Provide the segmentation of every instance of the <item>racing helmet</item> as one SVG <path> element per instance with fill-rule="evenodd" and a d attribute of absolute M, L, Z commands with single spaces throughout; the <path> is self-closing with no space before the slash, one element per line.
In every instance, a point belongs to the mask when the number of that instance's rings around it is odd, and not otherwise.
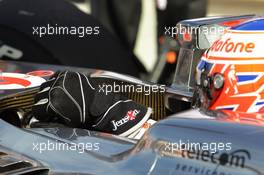
<path fill-rule="evenodd" d="M 203 108 L 214 110 L 229 110 L 243 112 L 264 112 L 264 32 L 264 18 L 258 18 L 244 22 L 234 27 L 227 29 L 224 34 L 219 40 L 215 41 L 211 47 L 207 50 L 206 50 L 196 68 L 196 77 L 197 89 L 194 98 L 198 99 L 200 106 Z"/>

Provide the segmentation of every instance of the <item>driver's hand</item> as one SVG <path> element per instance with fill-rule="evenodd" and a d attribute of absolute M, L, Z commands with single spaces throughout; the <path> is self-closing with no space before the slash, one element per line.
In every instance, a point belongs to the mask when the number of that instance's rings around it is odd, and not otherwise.
<path fill-rule="evenodd" d="M 137 130 L 149 119 L 152 110 L 142 105 L 138 104 L 133 101 L 128 99 L 117 93 L 111 93 L 107 94 L 99 92 L 98 79 L 94 79 L 81 73 L 66 71 L 57 73 L 49 80 L 41 85 L 40 90 L 35 99 L 35 104 L 33 107 L 33 113 L 36 119 L 45 122 L 50 122 L 54 121 L 63 123 L 71 127 L 78 127 L 96 130 L 119 135 L 127 136 Z"/>
<path fill-rule="evenodd" d="M 95 88 L 91 84 L 87 76 L 81 73 L 65 71 L 66 72 L 58 72 L 49 80 L 41 85 L 40 92 L 36 95 L 35 102 L 36 102 L 33 108 L 33 112 L 38 120 L 43 121 L 49 121 L 57 118 L 59 122 L 63 122 L 70 126 L 75 127 L 79 127 L 84 124 L 87 123 L 87 124 L 91 123 L 91 117 L 89 113 L 89 109 L 90 103 L 94 96 Z"/>

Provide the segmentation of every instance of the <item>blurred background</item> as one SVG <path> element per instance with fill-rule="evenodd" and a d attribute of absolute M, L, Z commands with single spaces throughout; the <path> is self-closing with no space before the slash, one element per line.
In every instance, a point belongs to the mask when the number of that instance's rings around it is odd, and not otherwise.
<path fill-rule="evenodd" d="M 208 16 L 229 15 L 256 14 L 261 14 L 264 6 L 264 0 L 152 0 L 0 0 L 0 54 L 0 58 L 6 60 L 14 60 L 32 62 L 102 69 L 130 75 L 156 83 L 162 83 L 169 84 L 172 80 L 176 65 L 179 46 L 175 37 L 165 36 L 166 28 L 170 28 L 175 27 L 178 22 L 182 20 Z M 90 26 L 100 26 L 100 35 L 92 35 L 81 38 L 71 35 L 51 35 L 43 37 L 38 37 L 32 33 L 32 27 L 39 27 L 49 25 L 54 25 L 71 27 Z M 21 58 L 15 57 L 21 54 Z"/>
<path fill-rule="evenodd" d="M 168 1 L 164 0 L 159 1 L 151 0 L 142 0 L 142 12 L 137 35 L 134 48 L 132 49 L 142 64 L 144 65 L 148 72 L 150 72 L 154 69 L 155 65 L 158 61 L 159 54 L 158 49 L 158 43 L 154 41 L 156 41 L 157 27 L 158 23 L 156 20 L 159 12 L 154 9 L 156 8 L 160 8 L 160 11 L 173 11 L 175 13 L 169 12 L 165 18 L 170 18 L 176 22 L 180 20 L 184 19 L 207 16 L 230 15 L 253 14 L 263 14 L 264 0 L 204 0 L 194 0 L 188 1 L 179 2 L 182 0 L 174 0 L 174 9 L 169 7 L 172 3 Z M 72 2 L 85 12 L 90 14 L 92 13 L 91 0 L 81 1 L 83 0 L 72 0 Z M 171 15 L 175 15 L 175 18 L 171 17 Z M 187 13 L 183 12 L 187 10 Z M 178 9 L 182 8 L 182 10 Z"/>

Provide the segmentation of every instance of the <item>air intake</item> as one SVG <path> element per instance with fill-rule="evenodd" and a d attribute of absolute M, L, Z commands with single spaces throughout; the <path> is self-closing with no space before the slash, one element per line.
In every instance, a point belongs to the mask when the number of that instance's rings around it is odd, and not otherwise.
<path fill-rule="evenodd" d="M 11 154 L 6 152 L 0 151 L 0 174 L 3 175 L 9 175 L 14 174 L 18 175 L 33 174 L 40 174 L 44 175 L 48 174 L 48 169 L 42 166 L 38 163 L 23 156 L 19 155 Z M 1 146 L 0 149 L 1 151 Z"/>

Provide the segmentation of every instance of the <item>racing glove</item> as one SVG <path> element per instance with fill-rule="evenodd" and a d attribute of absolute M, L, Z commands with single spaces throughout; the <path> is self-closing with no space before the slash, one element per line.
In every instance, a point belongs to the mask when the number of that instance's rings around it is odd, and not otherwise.
<path fill-rule="evenodd" d="M 152 112 L 151 108 L 146 107 L 126 98 L 119 93 L 108 93 L 107 95 L 99 90 L 98 78 L 92 78 L 81 73 L 77 72 L 63 71 L 65 72 L 58 72 L 49 80 L 41 85 L 40 91 L 35 98 L 35 103 L 33 107 L 33 113 L 36 119 L 37 119 L 41 122 L 59 122 L 71 127 L 86 128 L 106 132 L 123 136 L 127 136 L 136 131 L 148 120 Z"/>

